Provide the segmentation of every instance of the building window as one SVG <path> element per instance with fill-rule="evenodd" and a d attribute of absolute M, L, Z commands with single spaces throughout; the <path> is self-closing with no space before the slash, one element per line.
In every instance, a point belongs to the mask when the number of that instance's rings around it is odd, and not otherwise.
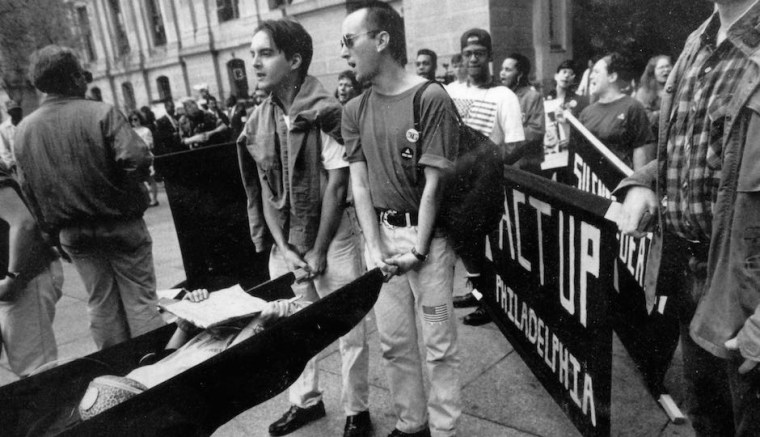
<path fill-rule="evenodd" d="M 78 23 L 83 48 L 88 62 L 91 62 L 97 59 L 95 47 L 87 9 L 85 6 L 76 7 L 76 16 Z"/>
<path fill-rule="evenodd" d="M 244 98 L 248 96 L 248 82 L 245 67 L 245 62 L 240 59 L 232 59 L 227 64 L 228 75 L 230 84 L 230 88 L 235 96 L 239 98 Z"/>
<path fill-rule="evenodd" d="M 166 44 L 166 36 L 161 12 L 156 0 L 146 0 L 150 23 L 154 46 L 162 46 Z"/>
<path fill-rule="evenodd" d="M 136 104 L 133 87 L 130 82 L 125 82 L 121 85 L 125 108 L 128 112 L 129 111 L 136 109 Z"/>
<path fill-rule="evenodd" d="M 549 17 L 549 41 L 551 50 L 556 51 L 565 50 L 566 22 L 566 0 L 549 0 L 548 3 L 549 9 L 548 13 Z"/>
<path fill-rule="evenodd" d="M 161 76 L 156 79 L 159 98 L 160 101 L 165 101 L 168 99 L 172 99 L 172 95 L 171 90 L 169 79 L 165 76 Z"/>
<path fill-rule="evenodd" d="M 223 22 L 239 18 L 239 11 L 238 0 L 217 0 L 217 9 L 218 21 Z"/>
<path fill-rule="evenodd" d="M 120 6 L 120 0 L 109 0 L 109 4 L 110 8 L 112 25 L 116 34 L 116 44 L 117 54 L 120 56 L 124 55 L 130 52 L 130 45 L 127 36 L 123 13 L 122 12 Z"/>

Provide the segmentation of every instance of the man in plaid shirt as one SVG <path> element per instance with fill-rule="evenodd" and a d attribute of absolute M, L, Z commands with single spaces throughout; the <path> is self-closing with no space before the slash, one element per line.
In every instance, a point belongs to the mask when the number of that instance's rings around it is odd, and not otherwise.
<path fill-rule="evenodd" d="M 648 265 L 645 286 L 650 307 L 656 290 L 666 291 L 665 280 L 679 305 L 682 324 L 682 346 L 688 410 L 696 433 L 701 436 L 760 435 L 760 374 L 755 367 L 760 358 L 760 146 L 760 24 L 760 3 L 756 0 L 715 0 L 717 7 L 712 17 L 690 36 L 666 87 L 661 109 L 658 158 L 621 183 L 614 194 L 625 199 L 618 226 L 625 234 L 640 235 L 645 225 L 645 216 L 657 214 L 660 220 Z M 665 208 L 658 209 L 663 195 Z"/>

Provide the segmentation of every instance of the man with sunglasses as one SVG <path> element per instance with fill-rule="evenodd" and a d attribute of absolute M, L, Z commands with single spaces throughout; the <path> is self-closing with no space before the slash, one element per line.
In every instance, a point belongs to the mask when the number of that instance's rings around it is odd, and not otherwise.
<path fill-rule="evenodd" d="M 435 226 L 442 191 L 441 174 L 452 169 L 459 145 L 458 123 L 455 109 L 445 91 L 439 85 L 430 85 L 420 96 L 420 132 L 415 129 L 413 121 L 413 98 L 426 80 L 405 70 L 407 61 L 403 20 L 391 6 L 382 2 L 371 2 L 356 9 L 344 20 L 341 55 L 355 71 L 358 81 L 372 85 L 362 98 L 353 99 L 344 106 L 342 131 L 351 168 L 351 181 L 357 213 L 366 241 L 367 267 L 379 267 L 392 276 L 384 286 L 374 308 L 385 366 L 397 418 L 392 437 L 454 436 L 461 411 L 459 367 L 460 362 L 452 300 L 454 253 L 441 229 Z M 417 321 L 421 326 L 426 364 L 430 379 L 429 397 L 424 394 L 421 353 L 418 346 Z"/>
<path fill-rule="evenodd" d="M 492 59 L 492 46 L 490 34 L 482 29 L 474 28 L 463 33 L 460 41 L 463 61 L 467 68 L 468 80 L 464 85 L 446 87 L 456 104 L 463 121 L 468 125 L 487 136 L 496 144 L 503 147 L 505 158 L 508 150 L 514 150 L 516 145 L 522 144 L 525 139 L 519 98 L 508 88 L 497 83 L 490 73 L 489 64 Z M 478 326 L 490 322 L 490 318 L 484 308 L 480 308 L 464 317 L 463 324 Z M 471 292 L 454 298 L 454 306 L 459 307 L 477 306 L 477 301 Z M 479 266 L 465 264 L 469 281 L 476 290 L 479 284 Z"/>
<path fill-rule="evenodd" d="M 307 280 L 293 286 L 295 293 L 304 297 L 305 301 L 313 302 L 349 283 L 361 274 L 360 252 L 347 207 L 346 196 L 349 173 L 340 131 L 342 105 L 314 77 L 307 75 L 313 53 L 312 38 L 301 25 L 290 19 L 263 21 L 254 32 L 251 51 L 258 88 L 270 94 L 253 112 L 244 129 L 244 141 L 238 141 L 238 154 L 243 183 L 248 199 L 248 213 L 252 239 L 259 251 L 265 250 L 270 236 L 273 241 L 269 262 L 270 277 L 276 277 L 297 269 L 304 269 L 308 274 Z M 372 430 L 369 412 L 368 357 L 365 324 L 361 323 L 339 340 L 342 363 L 342 402 L 347 419 L 343 437 L 367 436 Z M 272 436 L 284 435 L 326 415 L 318 382 L 317 360 L 310 360 L 300 378 L 289 389 L 291 408 L 269 427 Z"/>

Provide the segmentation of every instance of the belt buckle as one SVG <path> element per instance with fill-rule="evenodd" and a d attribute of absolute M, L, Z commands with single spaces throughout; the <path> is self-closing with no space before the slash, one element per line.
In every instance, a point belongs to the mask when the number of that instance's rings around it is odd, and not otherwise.
<path fill-rule="evenodd" d="M 400 213 L 397 211 L 392 209 L 388 209 L 386 210 L 381 212 L 380 214 L 380 218 L 383 223 L 386 227 L 393 228 L 399 227 L 389 222 L 389 218 L 393 217 L 394 218 Z"/>

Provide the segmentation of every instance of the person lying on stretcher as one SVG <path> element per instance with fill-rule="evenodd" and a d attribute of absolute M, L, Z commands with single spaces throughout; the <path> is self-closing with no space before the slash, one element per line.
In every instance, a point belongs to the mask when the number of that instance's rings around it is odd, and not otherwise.
<path fill-rule="evenodd" d="M 177 329 L 167 344 L 165 351 L 152 357 L 147 356 L 141 360 L 141 365 L 149 361 L 153 363 L 137 368 L 123 377 L 108 375 L 97 377 L 90 384 L 79 406 L 80 417 L 85 420 L 105 410 L 161 383 L 207 360 L 221 352 L 257 334 L 274 321 L 291 315 L 307 306 L 309 302 L 296 302 L 296 298 L 289 300 L 280 300 L 266 303 L 262 312 L 251 319 L 244 319 L 225 325 L 203 330 L 182 319 L 177 319 Z M 209 294 L 205 288 L 186 293 L 184 299 L 194 302 L 200 302 L 208 298 Z"/>

